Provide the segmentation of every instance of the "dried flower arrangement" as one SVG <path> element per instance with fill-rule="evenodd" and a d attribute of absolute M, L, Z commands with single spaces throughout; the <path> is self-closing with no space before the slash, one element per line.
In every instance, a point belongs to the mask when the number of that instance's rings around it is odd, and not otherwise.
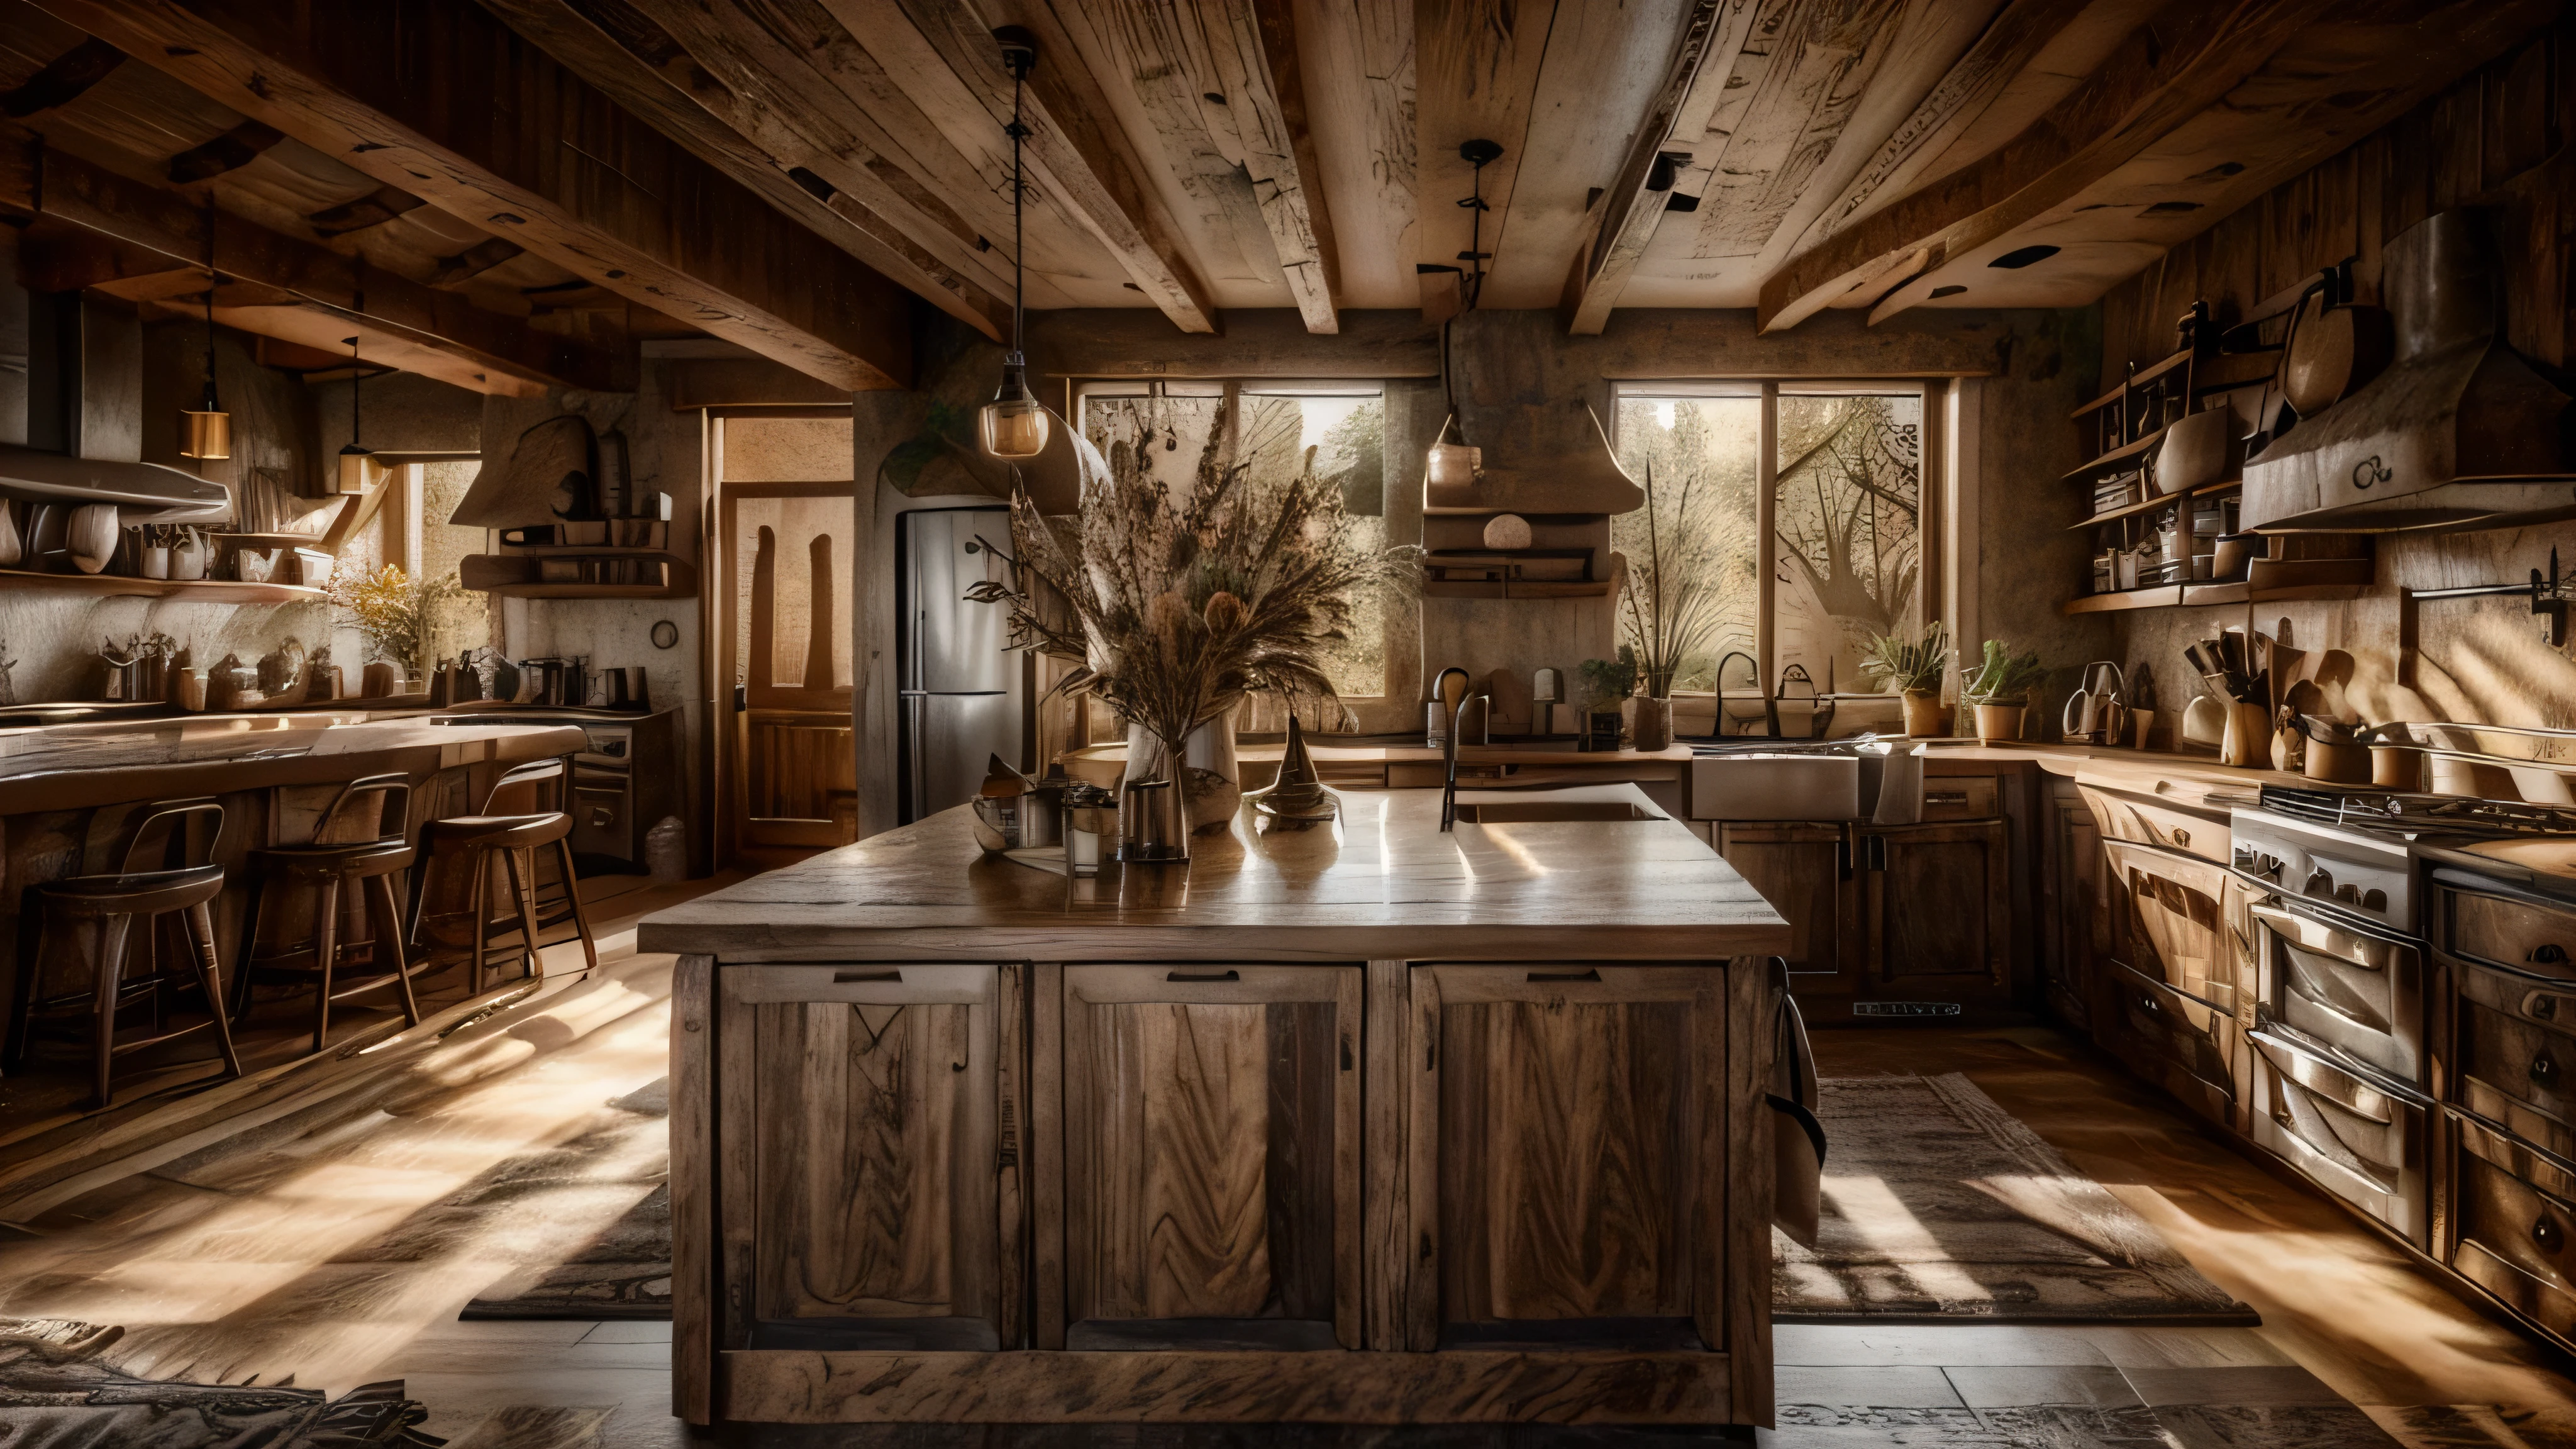
<path fill-rule="evenodd" d="M 444 624 L 449 607 L 468 593 L 453 577 L 410 579 L 398 565 L 388 564 L 372 573 L 334 571 L 324 586 L 325 597 L 346 623 L 365 637 L 372 658 L 389 660 L 416 674 L 425 672 L 433 647 L 433 635 Z"/>
<path fill-rule="evenodd" d="M 1346 523 L 1339 484 L 1316 475 L 1312 447 L 1298 476 L 1262 485 L 1229 454 L 1227 421 L 1221 409 L 1182 498 L 1143 462 L 1143 437 L 1114 439 L 1106 456 L 1077 434 L 1081 512 L 1071 520 L 1042 518 L 1024 488 L 1014 487 L 1010 583 L 978 583 L 967 596 L 1010 606 L 1011 644 L 1081 664 L 1059 688 L 1095 696 L 1161 746 L 1158 772 L 1179 762 L 1190 733 L 1256 691 L 1278 691 L 1290 700 L 1336 696 L 1322 656 L 1347 635 L 1364 592 L 1415 577 L 1417 549 L 1370 551 Z"/>

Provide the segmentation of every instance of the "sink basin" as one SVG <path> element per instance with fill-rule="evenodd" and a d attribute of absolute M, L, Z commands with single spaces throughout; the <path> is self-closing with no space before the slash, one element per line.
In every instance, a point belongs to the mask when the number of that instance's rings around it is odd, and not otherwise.
<path fill-rule="evenodd" d="M 1749 754 L 1704 755 L 1691 760 L 1690 797 L 1692 814 L 1704 819 L 1778 821 L 1841 821 L 1859 816 L 1860 761 L 1852 755 Z"/>
<path fill-rule="evenodd" d="M 1536 799 L 1525 801 L 1494 801 L 1459 803 L 1456 818 L 1461 823 L 1491 824 L 1502 823 L 1628 821 L 1659 821 L 1668 818 L 1661 813 L 1625 801 L 1607 800 L 1555 800 Z"/>

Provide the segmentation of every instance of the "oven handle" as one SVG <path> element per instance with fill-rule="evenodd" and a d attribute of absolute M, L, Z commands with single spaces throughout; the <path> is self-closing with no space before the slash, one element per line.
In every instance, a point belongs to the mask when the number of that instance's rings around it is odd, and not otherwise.
<path fill-rule="evenodd" d="M 2247 909 L 2258 924 L 2272 924 L 2279 930 L 2279 923 L 2312 924 L 2327 930 L 2379 941 L 2384 944 L 2414 952 L 2420 966 L 2424 949 L 2421 943 L 2382 935 L 2349 931 L 2339 923 L 2319 920 L 2264 902 L 2250 903 Z M 2338 955 L 2336 959 L 2347 960 L 2348 964 L 2363 970 L 2378 970 L 2365 962 L 2353 961 Z"/>
<path fill-rule="evenodd" d="M 2375 939 L 2388 944 L 2422 951 L 2427 944 L 2422 940 L 2396 932 L 2379 923 L 2365 920 L 2307 897 L 2287 892 L 2280 883 L 2229 867 L 2225 869 L 2246 885 L 2264 893 L 2276 909 L 2319 925 Z"/>
<path fill-rule="evenodd" d="M 2420 1109 L 2431 1110 L 2439 1105 L 2431 1097 L 2410 1086 L 2397 1083 L 2377 1072 L 2320 1051 L 2313 1047 L 2257 1026 L 2247 1032 L 2247 1037 L 2259 1047 L 2267 1046 L 2352 1077 L 2377 1092 L 2406 1102 Z"/>
<path fill-rule="evenodd" d="M 2561 912 L 2576 908 L 2576 901 L 2529 889 L 2511 882 L 2447 866 L 2435 866 L 2430 875 L 2437 884 L 2456 887 L 2478 894 L 2497 897 Z"/>

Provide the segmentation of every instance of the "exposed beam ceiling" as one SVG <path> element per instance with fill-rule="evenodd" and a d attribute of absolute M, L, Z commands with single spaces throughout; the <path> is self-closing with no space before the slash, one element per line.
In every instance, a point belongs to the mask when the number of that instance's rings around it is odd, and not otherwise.
<path fill-rule="evenodd" d="M 891 179 L 883 157 L 830 117 L 829 97 L 837 93 L 751 15 L 684 5 L 665 7 L 614 0 L 480 0 L 519 34 L 703 160 L 727 171 L 779 209 L 992 339 L 1002 337 L 1010 311 L 1006 265 L 979 248 L 974 228 L 961 225 L 935 193 Z"/>
<path fill-rule="evenodd" d="M 469 366 L 440 369 L 479 391 L 539 392 L 548 384 L 590 390 L 631 390 L 635 376 L 628 358 L 533 329 L 522 320 L 477 309 L 464 298 L 380 271 L 370 274 L 359 262 L 323 247 L 267 231 L 228 213 L 208 211 L 190 198 L 129 179 L 37 143 L 26 131 L 0 125 L 0 146 L 24 160 L 0 168 L 0 205 L 88 232 L 194 271 L 203 292 L 206 258 L 213 257 L 217 273 L 275 290 L 279 307 L 310 306 L 343 319 L 320 324 L 345 328 L 354 319 L 415 347 L 445 353 Z"/>
<path fill-rule="evenodd" d="M 1185 332 L 1214 332 L 1217 310 L 1167 214 L 1142 182 L 1128 139 L 1111 120 L 1113 105 L 1096 78 L 1079 61 L 1080 50 L 1050 0 L 993 0 L 991 21 L 1021 26 L 1036 38 L 1040 58 L 1023 98 L 1027 159 L 1043 187 L 1117 259 L 1138 291 Z M 906 30 L 918 36 L 996 128 L 1009 122 L 1013 89 L 986 21 L 960 0 L 824 0 L 852 35 L 903 45 Z M 898 84 L 939 83 L 925 73 L 896 70 Z M 923 91 L 914 97 L 928 110 L 945 98 Z"/>
<path fill-rule="evenodd" d="M 24 120 L 65 105 L 78 98 L 123 63 L 126 55 L 114 46 L 95 38 L 83 41 L 61 55 L 21 85 L 0 96 L 0 115 L 12 120 Z"/>
<path fill-rule="evenodd" d="M 903 291 L 631 117 L 466 0 L 417 0 L 399 7 L 276 6 L 251 0 L 40 0 L 40 6 L 245 114 L 499 234 L 589 280 L 840 387 L 859 390 L 901 386 L 910 380 L 910 328 Z"/>
<path fill-rule="evenodd" d="M 1283 277 L 1310 333 L 1338 332 L 1338 258 L 1324 193 L 1311 179 L 1319 173 L 1303 93 L 1302 70 L 1289 0 L 1195 0 L 1195 12 L 1213 62 L 1219 102 L 1209 102 L 1210 132 L 1244 172 L 1253 189 Z"/>

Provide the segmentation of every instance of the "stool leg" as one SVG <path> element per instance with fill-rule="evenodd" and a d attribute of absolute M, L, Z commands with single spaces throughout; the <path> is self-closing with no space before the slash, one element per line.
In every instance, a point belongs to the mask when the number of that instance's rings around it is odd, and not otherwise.
<path fill-rule="evenodd" d="M 316 946 L 319 975 L 313 1049 L 317 1055 L 324 1050 L 329 1026 L 334 971 L 338 949 L 341 878 L 335 873 L 325 876 L 320 883 L 320 897 L 316 906 Z"/>
<path fill-rule="evenodd" d="M 469 894 L 472 957 L 471 986 L 474 994 L 479 995 L 485 990 L 490 878 L 492 863 L 488 849 L 470 851 L 473 873 Z"/>
<path fill-rule="evenodd" d="M 525 958 L 522 975 L 542 979 L 544 971 L 539 949 L 533 885 L 534 866 L 533 851 L 504 851 L 522 935 Z M 528 857 L 523 871 L 522 853 Z"/>
<path fill-rule="evenodd" d="M 569 841 L 566 836 L 554 842 L 560 857 L 568 902 L 586 958 L 585 974 L 596 971 L 599 965 L 595 942 L 578 891 L 578 882 Z"/>
<path fill-rule="evenodd" d="M 195 957 L 197 974 L 213 1020 L 213 1026 L 229 1076 L 240 1077 L 242 1068 L 230 1030 L 220 982 L 220 968 L 215 946 L 215 933 L 210 909 L 205 902 L 199 902 L 183 912 L 181 926 Z"/>
<path fill-rule="evenodd" d="M 92 918 L 91 940 L 95 1022 L 95 1054 L 93 1078 L 96 1107 L 103 1109 L 112 1104 L 112 1072 L 115 1017 L 123 964 L 132 916 L 107 915 Z"/>
<path fill-rule="evenodd" d="M 408 1026 L 418 1026 L 421 1019 L 408 964 L 399 932 L 400 912 L 389 875 L 380 874 L 366 878 L 379 946 L 388 956 Z"/>
<path fill-rule="evenodd" d="M 234 1003 L 232 1017 L 237 1022 L 245 1019 L 251 1005 L 251 991 L 255 976 L 256 948 L 265 893 L 266 873 L 255 861 L 252 867 L 252 876 L 244 906 L 241 943 L 237 958 L 233 985 Z"/>
<path fill-rule="evenodd" d="M 0 1071 L 15 1072 L 23 1065 L 29 1046 L 34 996 L 39 986 L 46 906 L 42 896 L 31 890 L 22 894 L 16 963 L 17 990 L 13 999 L 5 1049 L 0 1051 Z"/>

